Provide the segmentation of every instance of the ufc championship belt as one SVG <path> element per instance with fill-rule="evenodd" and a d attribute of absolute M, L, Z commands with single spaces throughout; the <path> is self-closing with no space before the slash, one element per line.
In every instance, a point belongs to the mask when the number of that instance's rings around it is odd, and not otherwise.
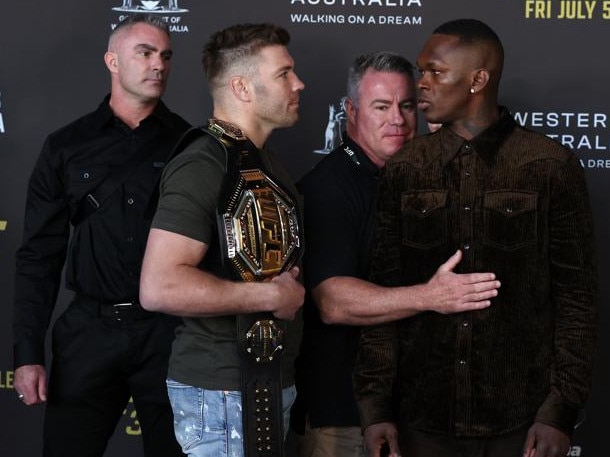
<path fill-rule="evenodd" d="M 290 268 L 299 260 L 302 250 L 300 218 L 295 198 L 271 175 L 262 162 L 258 148 L 234 125 L 211 118 L 207 131 L 223 143 L 228 155 L 227 178 L 219 207 L 219 233 L 222 260 L 225 268 L 234 278 L 246 281 L 267 281 Z M 284 457 L 284 444 L 282 392 L 280 367 L 285 335 L 285 323 L 274 318 L 271 313 L 257 313 L 237 316 L 238 343 L 240 347 L 244 448 L 246 457 Z"/>

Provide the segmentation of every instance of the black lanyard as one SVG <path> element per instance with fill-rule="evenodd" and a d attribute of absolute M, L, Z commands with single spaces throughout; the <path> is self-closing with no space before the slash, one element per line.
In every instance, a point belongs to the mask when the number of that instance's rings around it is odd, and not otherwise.
<path fill-rule="evenodd" d="M 343 146 L 343 149 L 351 160 L 358 166 L 362 165 L 361 164 L 357 157 L 355 152 L 351 149 L 349 145 L 348 146 L 347 144 Z"/>

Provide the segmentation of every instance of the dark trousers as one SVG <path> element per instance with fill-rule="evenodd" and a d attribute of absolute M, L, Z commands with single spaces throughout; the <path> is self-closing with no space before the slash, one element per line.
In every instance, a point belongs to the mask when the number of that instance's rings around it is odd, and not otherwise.
<path fill-rule="evenodd" d="M 170 457 L 183 455 L 175 439 L 172 412 L 168 398 L 166 384 L 167 366 L 177 318 L 158 314 L 147 316 L 127 316 L 121 319 L 102 316 L 100 303 L 78 296 L 57 321 L 53 329 L 53 354 L 44 424 L 44 457 L 101 457 L 131 396 L 132 396 L 142 434 L 145 457 Z"/>
<path fill-rule="evenodd" d="M 529 425 L 516 431 L 492 437 L 480 438 L 458 438 L 448 435 L 439 435 L 408 429 L 401 431 L 401 451 L 403 455 L 411 457 L 522 457 L 522 456 Z"/>

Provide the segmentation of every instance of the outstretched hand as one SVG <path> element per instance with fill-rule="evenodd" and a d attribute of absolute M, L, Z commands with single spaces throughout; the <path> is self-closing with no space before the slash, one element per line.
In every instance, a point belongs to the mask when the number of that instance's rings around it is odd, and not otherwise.
<path fill-rule="evenodd" d="M 475 273 L 459 274 L 452 272 L 462 259 L 462 252 L 459 250 L 443 264 L 439 268 L 426 285 L 428 289 L 425 306 L 426 310 L 447 314 L 486 308 L 491 304 L 490 299 L 497 296 L 500 283 L 493 273 Z"/>

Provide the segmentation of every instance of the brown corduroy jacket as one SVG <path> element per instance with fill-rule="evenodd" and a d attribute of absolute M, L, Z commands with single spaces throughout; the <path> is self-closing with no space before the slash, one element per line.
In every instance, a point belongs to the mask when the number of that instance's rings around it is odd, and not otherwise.
<path fill-rule="evenodd" d="M 598 328 L 597 266 L 592 219 L 583 169 L 574 153 L 553 140 L 518 126 L 505 108 L 499 121 L 468 142 L 445 127 L 435 133 L 409 142 L 386 167 L 380 186 L 378 206 L 378 240 L 374 255 L 372 281 L 389 286 L 425 283 L 457 248 L 465 255 L 456 272 L 494 272 L 502 284 L 489 309 L 450 315 L 428 312 L 391 324 L 363 329 L 354 381 L 363 427 L 380 422 L 400 420 L 419 430 L 461 436 L 492 436 L 538 421 L 570 433 L 589 392 Z"/>

